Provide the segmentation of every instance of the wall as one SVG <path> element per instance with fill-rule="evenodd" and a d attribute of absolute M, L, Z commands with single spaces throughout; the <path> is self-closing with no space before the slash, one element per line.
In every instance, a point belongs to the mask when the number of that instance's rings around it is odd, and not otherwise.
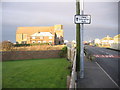
<path fill-rule="evenodd" d="M 111 44 L 111 47 L 110 48 L 118 50 L 120 50 L 120 43 L 118 44 L 119 43 L 115 43 Z"/>
<path fill-rule="evenodd" d="M 60 56 L 59 57 L 60 50 L 48 50 L 46 51 L 8 51 L 0 53 L 1 54 L 2 54 L 2 61 L 15 60 L 19 60 L 32 59 L 36 59 L 49 58 L 59 58 Z M 0 56 L 1 59 L 1 55 Z"/>

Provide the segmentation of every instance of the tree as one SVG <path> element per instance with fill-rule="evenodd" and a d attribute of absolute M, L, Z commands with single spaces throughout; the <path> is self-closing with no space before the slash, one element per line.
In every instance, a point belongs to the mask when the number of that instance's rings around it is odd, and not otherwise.
<path fill-rule="evenodd" d="M 0 43 L 1 48 L 2 46 L 2 51 L 9 51 L 13 50 L 13 43 L 12 43 L 9 41 L 2 41 L 4 42 Z"/>

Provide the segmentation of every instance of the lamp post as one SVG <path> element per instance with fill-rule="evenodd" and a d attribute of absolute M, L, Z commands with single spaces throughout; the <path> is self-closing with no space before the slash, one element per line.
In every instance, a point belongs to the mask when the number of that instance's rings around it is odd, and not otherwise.
<path fill-rule="evenodd" d="M 76 59 L 76 70 L 78 73 L 81 79 L 82 78 L 84 77 L 84 51 L 83 47 L 84 49 L 83 44 L 83 26 L 85 25 L 78 23 L 76 25 L 76 39 L 77 43 L 76 48 L 77 52 Z M 83 15 L 84 14 L 83 11 L 83 0 L 80 1 L 80 4 L 79 1 L 80 0 L 76 0 L 76 15 Z"/>
<path fill-rule="evenodd" d="M 84 49 L 83 38 L 83 34 L 84 24 L 90 24 L 91 22 L 91 15 L 84 15 L 84 1 L 82 0 L 80 0 L 80 2 L 79 4 L 79 0 L 76 0 L 76 14 L 74 20 L 74 21 L 76 25 L 76 42 L 77 40 L 76 48 L 77 52 L 76 59 L 76 70 L 78 74 L 80 70 L 80 75 L 79 73 L 80 77 L 80 78 L 84 78 Z"/>
<path fill-rule="evenodd" d="M 80 57 L 80 78 L 84 78 L 84 51 L 83 38 L 83 34 L 84 24 L 82 24 L 84 23 L 80 24 L 80 35 L 81 33 L 80 37 L 81 41 L 80 39 L 81 42 L 81 46 Z M 84 1 L 82 0 L 80 2 L 80 15 L 84 15 Z"/>

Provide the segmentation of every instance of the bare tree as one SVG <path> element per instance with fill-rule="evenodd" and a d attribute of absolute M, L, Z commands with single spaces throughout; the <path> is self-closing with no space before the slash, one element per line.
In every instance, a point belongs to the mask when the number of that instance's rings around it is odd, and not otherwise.
<path fill-rule="evenodd" d="M 0 43 L 0 47 L 2 47 L 2 50 L 5 51 L 12 51 L 13 49 L 13 43 L 12 43 L 9 41 L 2 41 L 4 42 Z"/>

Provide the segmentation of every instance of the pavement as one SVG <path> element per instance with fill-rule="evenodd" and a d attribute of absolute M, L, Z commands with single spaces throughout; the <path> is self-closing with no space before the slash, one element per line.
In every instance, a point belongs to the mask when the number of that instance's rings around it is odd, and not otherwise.
<path fill-rule="evenodd" d="M 120 75 L 120 68 L 119 70 L 120 64 L 120 56 L 119 52 L 114 50 L 103 48 L 97 47 L 87 46 L 85 47 L 87 51 L 87 52 L 91 54 L 91 55 L 98 56 L 100 56 L 95 58 L 95 59 L 98 64 L 99 62 L 99 65 L 108 73 L 106 74 L 110 74 L 109 75 L 120 87 L 120 79 L 119 81 Z M 100 57 L 103 56 L 105 57 Z M 111 57 L 108 57 L 109 56 Z"/>
<path fill-rule="evenodd" d="M 84 68 L 84 74 L 85 74 L 83 79 L 78 79 L 78 81 L 77 88 L 110 88 L 114 90 L 117 90 L 115 89 L 120 90 L 117 88 L 119 88 L 107 75 L 99 66 L 95 61 L 91 61 L 85 58 L 84 65 L 85 65 Z M 83 89 L 79 89 L 81 90 Z"/>

